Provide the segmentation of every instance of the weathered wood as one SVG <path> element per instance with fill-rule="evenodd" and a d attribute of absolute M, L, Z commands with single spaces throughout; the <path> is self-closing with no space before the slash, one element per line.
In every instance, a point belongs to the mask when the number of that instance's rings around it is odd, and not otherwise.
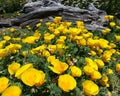
<path fill-rule="evenodd" d="M 46 18 L 58 16 L 62 16 L 64 22 L 65 21 L 70 21 L 74 23 L 76 23 L 74 22 L 80 20 L 85 22 L 85 25 L 88 30 L 100 30 L 106 28 L 102 25 L 105 25 L 106 21 L 105 23 L 104 16 L 107 15 L 105 11 L 100 10 L 95 7 L 94 6 L 93 4 L 89 4 L 88 9 L 81 9 L 77 7 L 65 6 L 64 5 L 60 3 L 55 1 L 56 0 L 43 0 L 41 1 L 31 2 L 24 5 L 23 9 L 21 10 L 26 14 L 19 17 L 12 19 L 11 20 L 11 24 L 14 25 L 21 25 L 24 29 L 25 27 L 25 26 L 30 24 L 30 22 L 35 20 L 36 19 L 43 19 L 43 21 L 46 20 L 44 21 L 50 20 Z"/>
<path fill-rule="evenodd" d="M 14 25 L 19 25 L 24 22 L 34 19 L 47 18 L 45 17 L 52 16 L 59 15 L 59 14 L 63 9 L 62 8 L 58 6 L 59 7 L 55 7 L 51 9 L 51 7 L 48 7 L 37 9 L 22 16 L 12 19 L 11 20 L 11 24 Z"/>

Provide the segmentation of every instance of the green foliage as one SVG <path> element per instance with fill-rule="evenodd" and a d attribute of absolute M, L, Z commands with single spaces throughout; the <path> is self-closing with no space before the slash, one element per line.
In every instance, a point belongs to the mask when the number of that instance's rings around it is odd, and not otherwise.
<path fill-rule="evenodd" d="M 26 2 L 23 0 L 0 0 L 0 13 L 8 13 L 17 11 L 21 9 L 23 4 Z"/>
<path fill-rule="evenodd" d="M 93 3 L 96 7 L 102 9 L 100 10 L 104 10 L 109 14 L 120 14 L 119 10 L 120 10 L 119 4 L 120 6 L 120 0 L 62 0 L 62 3 L 66 5 L 75 6 L 77 6 L 81 8 L 87 8 L 87 7 L 89 3 Z"/>

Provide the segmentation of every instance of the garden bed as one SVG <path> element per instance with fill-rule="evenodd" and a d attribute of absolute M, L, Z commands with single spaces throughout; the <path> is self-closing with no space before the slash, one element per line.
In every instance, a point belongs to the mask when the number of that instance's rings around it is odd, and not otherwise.
<path fill-rule="evenodd" d="M 41 24 L 42 20 L 36 25 L 37 29 L 35 31 L 31 30 L 31 26 L 26 26 L 26 29 L 21 29 L 17 30 L 13 28 L 7 28 L 0 31 L 0 37 L 1 35 L 0 42 L 0 92 L 1 96 L 13 96 L 86 96 L 84 95 L 90 96 L 94 95 L 99 96 L 119 96 L 120 92 L 120 46 L 120 25 L 118 21 L 116 21 L 112 15 L 107 15 L 109 16 L 105 16 L 105 19 L 108 23 L 108 27 L 104 30 L 91 32 L 87 30 L 84 26 L 84 22 L 80 21 L 76 21 L 76 25 L 72 26 L 72 22 L 62 22 L 62 17 L 55 17 L 53 22 L 48 22 L 45 24 Z"/>

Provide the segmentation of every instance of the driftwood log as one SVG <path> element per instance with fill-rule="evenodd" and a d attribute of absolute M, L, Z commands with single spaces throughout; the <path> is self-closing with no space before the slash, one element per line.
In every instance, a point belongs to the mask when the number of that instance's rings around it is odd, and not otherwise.
<path fill-rule="evenodd" d="M 32 26 L 34 28 L 36 23 L 38 23 L 40 19 L 43 19 L 43 22 L 52 21 L 55 16 L 62 16 L 64 22 L 65 21 L 70 21 L 74 23 L 79 20 L 82 21 L 84 21 L 85 25 L 85 27 L 89 30 L 101 30 L 105 28 L 105 25 L 106 23 L 104 19 L 104 16 L 107 15 L 105 11 L 97 9 L 92 3 L 90 3 L 87 9 L 83 9 L 76 7 L 66 6 L 62 4 L 61 3 L 54 0 L 41 0 L 43 1 L 30 2 L 24 5 L 22 9 L 22 12 L 25 13 L 25 14 L 16 18 L 11 19 L 11 24 L 14 25 L 21 25 L 22 28 L 24 28 L 28 25 Z"/>

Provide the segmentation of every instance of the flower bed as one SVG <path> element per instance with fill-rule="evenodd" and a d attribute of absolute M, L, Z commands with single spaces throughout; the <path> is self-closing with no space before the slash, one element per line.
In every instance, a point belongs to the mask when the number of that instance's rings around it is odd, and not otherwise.
<path fill-rule="evenodd" d="M 104 17 L 108 22 L 108 26 L 105 30 L 93 32 L 88 31 L 84 26 L 84 22 L 80 21 L 76 21 L 76 25 L 74 25 L 70 22 L 62 22 L 62 17 L 55 17 L 53 22 L 49 22 L 41 25 L 42 20 L 40 20 L 40 23 L 36 24 L 37 29 L 34 31 L 31 30 L 31 26 L 26 26 L 26 29 L 15 30 L 14 28 L 3 29 L 0 33 L 1 38 L 0 39 L 0 90 L 1 96 L 55 96 L 86 96 L 84 95 L 90 96 L 94 95 L 99 96 L 109 96 L 113 95 L 117 96 L 119 94 L 120 84 L 119 76 L 120 74 L 120 29 L 119 22 L 114 20 L 114 16 L 109 15 Z"/>

